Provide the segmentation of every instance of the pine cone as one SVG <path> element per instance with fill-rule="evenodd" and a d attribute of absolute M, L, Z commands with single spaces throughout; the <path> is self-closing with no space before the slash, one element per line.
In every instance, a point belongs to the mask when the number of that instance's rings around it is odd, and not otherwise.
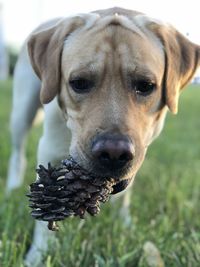
<path fill-rule="evenodd" d="M 100 202 L 104 202 L 108 201 L 109 197 L 113 190 L 113 186 L 115 182 L 113 178 L 108 179 L 95 177 L 82 168 L 71 158 L 63 161 L 60 167 L 56 168 L 49 163 L 47 169 L 42 165 L 36 170 L 39 176 L 38 180 L 30 185 L 30 192 L 28 195 L 30 202 L 30 207 L 32 208 L 31 215 L 36 219 L 49 222 L 48 226 L 50 230 L 57 230 L 58 228 L 55 222 L 66 218 L 73 215 L 83 218 L 87 211 L 90 215 L 97 215 L 100 211 Z"/>

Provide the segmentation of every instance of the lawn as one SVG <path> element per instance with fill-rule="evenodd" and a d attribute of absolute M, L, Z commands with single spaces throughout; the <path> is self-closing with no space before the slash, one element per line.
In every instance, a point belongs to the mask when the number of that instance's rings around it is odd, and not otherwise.
<path fill-rule="evenodd" d="M 131 205 L 132 224 L 128 227 L 123 225 L 123 219 L 119 217 L 120 200 L 114 205 L 110 202 L 104 205 L 99 216 L 81 221 L 77 218 L 71 218 L 60 224 L 60 230 L 58 234 L 58 240 L 53 249 L 44 260 L 44 266 L 53 267 L 146 267 L 143 251 L 143 247 L 146 241 L 152 241 L 160 251 L 166 267 L 200 267 L 200 261 L 200 86 L 190 86 L 182 95 L 177 116 L 168 115 L 167 122 L 163 132 L 150 148 L 145 161 L 137 176 L 133 190 Z M 34 180 L 34 173 L 37 143 L 42 131 L 41 126 L 34 126 L 29 135 L 27 151 L 28 164 L 24 186 L 14 192 L 9 197 L 5 196 L 6 175 L 10 149 L 9 124 L 9 117 L 11 106 L 11 80 L 0 84 L 0 267 L 22 267 L 24 255 L 30 245 L 34 223 L 29 214 L 28 204 L 25 195 L 28 189 L 28 185 Z"/>

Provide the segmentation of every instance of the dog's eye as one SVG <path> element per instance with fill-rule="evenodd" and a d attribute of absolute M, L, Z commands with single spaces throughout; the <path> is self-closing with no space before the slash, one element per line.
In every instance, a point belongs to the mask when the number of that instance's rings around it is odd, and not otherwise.
<path fill-rule="evenodd" d="M 80 93 L 85 93 L 89 92 L 92 87 L 94 86 L 94 82 L 88 79 L 82 78 L 75 78 L 77 79 L 73 79 L 69 81 L 69 83 L 71 87 L 75 92 Z"/>
<path fill-rule="evenodd" d="M 132 88 L 135 90 L 136 94 L 144 96 L 148 96 L 149 95 L 154 91 L 156 87 L 155 83 L 147 81 L 133 81 L 132 84 Z"/>

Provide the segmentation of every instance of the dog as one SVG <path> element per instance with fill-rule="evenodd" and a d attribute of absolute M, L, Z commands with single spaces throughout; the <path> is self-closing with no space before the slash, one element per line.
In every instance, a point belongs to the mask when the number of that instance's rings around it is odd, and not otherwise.
<path fill-rule="evenodd" d="M 24 147 L 26 134 L 39 107 L 43 105 L 45 114 L 43 134 L 39 142 L 37 160 L 38 164 L 46 165 L 50 162 L 55 165 L 69 153 L 81 166 L 90 172 L 100 176 L 115 177 L 121 182 L 118 191 L 124 190 L 123 181 L 133 181 L 144 159 L 148 147 L 162 130 L 168 109 L 175 115 L 178 110 L 178 101 L 180 93 L 185 86 L 192 78 L 200 63 L 200 46 L 192 43 L 185 37 L 170 25 L 149 17 L 142 13 L 120 8 L 112 8 L 71 17 L 52 20 L 39 26 L 28 38 L 23 47 L 16 66 L 14 78 L 14 92 L 13 109 L 11 119 L 13 147 L 10 163 L 7 187 L 8 191 L 21 185 L 25 167 Z M 38 264 L 41 260 L 42 253 L 47 250 L 48 231 L 43 223 L 37 221 L 32 246 L 26 258 L 26 263 L 33 266 Z"/>

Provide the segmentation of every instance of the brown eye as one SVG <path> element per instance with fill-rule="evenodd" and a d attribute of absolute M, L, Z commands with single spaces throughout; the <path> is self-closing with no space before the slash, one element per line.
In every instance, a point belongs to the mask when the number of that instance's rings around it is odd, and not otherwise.
<path fill-rule="evenodd" d="M 156 89 L 156 85 L 154 83 L 147 81 L 133 81 L 132 84 L 132 88 L 135 90 L 136 94 L 144 96 L 148 96 L 149 95 Z"/>
<path fill-rule="evenodd" d="M 69 83 L 72 89 L 77 93 L 85 93 L 89 92 L 92 88 L 93 86 L 94 88 L 94 82 L 91 80 L 83 78 L 76 78 L 71 80 L 70 79 Z"/>

